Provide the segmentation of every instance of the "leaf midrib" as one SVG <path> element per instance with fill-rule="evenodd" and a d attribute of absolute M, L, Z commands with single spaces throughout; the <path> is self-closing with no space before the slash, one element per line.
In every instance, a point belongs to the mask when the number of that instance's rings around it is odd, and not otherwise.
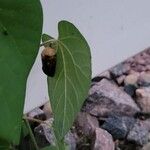
<path fill-rule="evenodd" d="M 66 118 L 66 112 L 67 98 L 66 100 L 67 96 L 67 76 L 68 78 L 66 71 L 66 65 L 65 60 L 66 62 L 62 46 L 65 48 L 71 57 L 74 67 L 75 71 L 78 81 L 79 81 L 79 80 L 76 68 L 77 67 L 80 71 L 84 77 L 88 79 L 88 78 L 82 71 L 80 67 L 76 64 L 74 59 L 69 49 L 62 41 L 58 40 L 58 43 L 61 43 L 59 44 L 58 45 L 61 51 L 63 61 L 64 75 L 65 78 L 64 79 L 65 92 L 64 95 L 64 105 L 63 114 L 63 118 Z M 62 131 L 61 135 L 63 135 L 64 128 L 65 124 L 65 119 L 63 119 Z M 78 97 L 78 96 L 77 92 L 75 89 L 75 94 L 77 95 L 76 97 Z M 74 84 L 71 82 L 73 88 L 76 89 L 74 88 Z M 57 79 L 57 81 L 56 84 L 58 81 Z M 77 100 L 78 102 L 78 99 Z M 70 101 L 69 102 L 70 104 Z"/>
<path fill-rule="evenodd" d="M 66 71 L 66 65 L 65 60 L 64 53 L 60 45 L 59 45 L 62 55 L 63 62 L 64 66 L 63 64 L 64 68 L 64 78 L 65 76 L 64 81 L 65 90 L 64 99 L 65 103 L 64 104 L 64 110 L 63 115 L 64 117 L 62 118 L 67 118 L 65 117 L 66 115 L 66 106 L 67 102 L 66 104 L 67 90 L 66 91 L 67 87 L 66 83 L 67 85 L 66 80 L 66 76 L 67 78 Z M 62 130 L 61 136 L 62 134 L 63 136 L 64 127 L 65 123 L 65 119 L 63 119 Z"/>

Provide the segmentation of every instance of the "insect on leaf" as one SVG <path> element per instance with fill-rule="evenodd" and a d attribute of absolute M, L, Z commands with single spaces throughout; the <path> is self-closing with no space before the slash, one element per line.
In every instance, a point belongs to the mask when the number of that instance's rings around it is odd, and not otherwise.
<path fill-rule="evenodd" d="M 58 47 L 57 52 L 57 62 L 55 75 L 53 78 L 49 77 L 48 78 L 48 84 L 50 99 L 52 106 L 52 107 L 54 114 L 54 127 L 57 139 L 61 140 L 68 131 L 72 125 L 73 122 L 83 103 L 88 93 L 89 87 L 90 87 L 91 75 L 91 58 L 90 49 L 86 41 L 82 35 L 76 27 L 72 24 L 66 21 L 60 21 L 58 27 L 59 33 L 59 37 L 57 43 Z"/>

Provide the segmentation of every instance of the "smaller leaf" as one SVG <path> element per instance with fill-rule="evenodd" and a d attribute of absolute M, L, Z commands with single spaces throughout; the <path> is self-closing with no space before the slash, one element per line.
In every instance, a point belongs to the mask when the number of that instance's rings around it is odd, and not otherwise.
<path fill-rule="evenodd" d="M 44 42 L 54 39 L 54 38 L 46 34 L 43 34 L 42 37 L 42 42 Z M 51 47 L 51 43 L 47 43 L 43 45 L 45 46 L 43 47 Z"/>
<path fill-rule="evenodd" d="M 49 77 L 48 80 L 48 86 L 49 94 L 54 114 L 54 126 L 56 137 L 58 141 L 62 140 L 70 128 L 86 97 L 88 93 L 89 87 L 90 89 L 91 73 L 91 58 L 90 49 L 88 44 L 85 39 L 80 32 L 72 23 L 65 21 L 61 21 L 58 25 L 59 37 L 57 41 L 57 62 L 55 75 L 53 78 Z"/>
<path fill-rule="evenodd" d="M 54 38 L 46 34 L 43 34 L 42 37 L 42 42 L 49 41 L 47 40 L 53 39 L 54 39 Z"/>
<path fill-rule="evenodd" d="M 24 121 L 22 121 L 22 136 L 23 138 L 29 134 L 29 132 Z"/>

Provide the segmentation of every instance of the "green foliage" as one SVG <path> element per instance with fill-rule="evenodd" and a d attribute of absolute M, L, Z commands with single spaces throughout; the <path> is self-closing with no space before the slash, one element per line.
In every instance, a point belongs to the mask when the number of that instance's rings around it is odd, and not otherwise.
<path fill-rule="evenodd" d="M 41 35 L 42 27 L 42 12 L 41 5 L 39 0 L 0 0 L 0 138 L 14 144 L 19 144 L 19 142 L 21 127 L 23 109 L 24 99 L 25 99 L 26 83 L 29 72 L 33 64 L 35 59 L 38 52 Z M 4 142 L 0 141 L 0 146 L 3 146 Z"/>
<path fill-rule="evenodd" d="M 37 55 L 41 38 L 42 24 L 42 9 L 39 0 L 0 0 L 0 70 L 0 120 L 0 150 L 16 149 L 14 147 L 19 144 L 19 139 L 22 139 L 30 133 L 32 141 L 34 141 L 32 145 L 37 145 L 30 127 L 27 128 L 22 122 L 23 107 L 24 103 L 27 77 Z M 90 49 L 85 39 L 76 27 L 72 24 L 66 21 L 61 21 L 58 26 L 59 36 L 57 40 L 45 34 L 43 36 L 42 41 L 52 40 L 43 46 L 50 46 L 56 50 L 57 54 L 57 60 L 55 76 L 53 77 L 48 77 L 48 89 L 54 115 L 54 128 L 57 140 L 56 143 L 57 147 L 47 147 L 42 150 L 67 150 L 67 145 L 63 142 L 63 138 L 70 128 L 87 95 L 90 86 L 91 74 L 91 60 Z M 35 146 L 37 150 L 39 146 Z M 21 132 L 21 125 L 22 127 L 22 135 Z"/>
<path fill-rule="evenodd" d="M 49 94 L 54 114 L 54 128 L 58 141 L 62 140 L 65 134 L 67 133 L 71 126 L 85 99 L 87 95 L 89 89 L 91 77 L 91 60 L 90 49 L 85 39 L 74 25 L 66 21 L 61 21 L 58 26 L 59 33 L 59 37 L 57 41 L 57 59 L 56 72 L 54 77 L 48 77 L 48 84 Z"/>

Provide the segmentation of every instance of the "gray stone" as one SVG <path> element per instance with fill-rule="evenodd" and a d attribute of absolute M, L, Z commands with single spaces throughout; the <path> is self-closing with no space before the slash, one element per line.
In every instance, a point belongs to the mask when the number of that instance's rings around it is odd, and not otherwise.
<path fill-rule="evenodd" d="M 128 62 L 129 64 L 134 62 L 134 58 L 132 57 L 131 57 L 126 60 L 127 64 Z"/>
<path fill-rule="evenodd" d="M 79 131 L 83 132 L 83 134 L 89 137 L 92 135 L 95 130 L 96 127 L 99 127 L 99 123 L 96 117 L 90 115 L 84 112 L 80 112 L 77 117 L 75 123 L 76 129 L 77 127 L 78 132 L 81 132 Z"/>
<path fill-rule="evenodd" d="M 101 127 L 106 130 L 112 135 L 114 139 L 124 139 L 129 131 L 133 126 L 135 122 L 135 119 L 131 117 L 123 116 L 111 116 L 113 117 L 109 117 Z"/>
<path fill-rule="evenodd" d="M 101 96 L 105 97 L 112 100 L 116 103 L 121 103 L 127 105 L 129 105 L 134 108 L 138 110 L 139 110 L 139 109 L 131 97 L 127 94 L 121 90 L 120 89 L 119 87 L 118 87 L 110 81 L 106 79 L 102 79 L 101 82 L 96 83 L 90 90 L 89 94 L 91 95 L 91 94 L 95 93 L 95 92 Z"/>
<path fill-rule="evenodd" d="M 129 115 L 134 115 L 139 109 L 138 107 L 132 98 L 126 93 L 117 86 L 110 81 L 106 79 L 102 79 L 101 81 L 97 83 L 90 89 L 89 94 L 89 95 L 83 106 L 82 110 L 86 111 L 93 115 L 98 116 L 106 116 L 113 113 L 119 113 Z"/>
<path fill-rule="evenodd" d="M 100 128 L 96 128 L 95 133 L 92 139 L 92 145 L 91 150 L 115 150 L 115 146 L 111 135 L 106 131 Z"/>
<path fill-rule="evenodd" d="M 148 72 L 142 72 L 139 77 L 138 82 L 139 85 L 142 86 L 150 86 L 150 73 Z"/>
<path fill-rule="evenodd" d="M 50 145 L 55 145 L 55 139 L 54 132 L 51 126 L 53 121 L 53 118 L 52 118 L 48 120 L 38 126 L 34 129 L 35 137 L 37 142 L 40 147 L 44 147 L 49 145 L 52 144 Z"/>
<path fill-rule="evenodd" d="M 127 77 L 125 75 L 121 75 L 123 76 L 118 76 L 120 77 L 116 78 L 118 84 L 121 85 L 123 82 L 124 84 L 124 79 Z"/>
<path fill-rule="evenodd" d="M 144 88 L 137 89 L 136 92 L 136 101 L 137 103 L 140 107 L 143 112 L 150 112 L 150 87 L 142 87 Z"/>
<path fill-rule="evenodd" d="M 127 64 L 121 63 L 117 65 L 111 69 L 110 70 L 111 73 L 114 77 L 118 77 L 124 74 L 129 72 L 130 68 L 131 67 Z"/>
<path fill-rule="evenodd" d="M 124 86 L 124 91 L 129 95 L 132 97 L 135 95 L 135 92 L 137 88 L 136 86 L 131 84 L 128 84 Z"/>
<path fill-rule="evenodd" d="M 150 74 L 149 70 L 150 72 L 150 62 L 149 65 L 146 65 L 146 72 L 147 70 Z M 149 59 L 149 61 L 150 61 L 150 60 Z"/>
<path fill-rule="evenodd" d="M 150 150 L 150 142 L 146 144 L 145 144 L 141 150 Z"/>
<path fill-rule="evenodd" d="M 106 72 L 103 72 L 99 75 L 98 75 L 93 78 L 92 77 L 92 82 L 91 86 L 93 86 L 96 82 L 100 82 L 103 78 L 108 79 L 112 80 L 111 79 L 111 76 L 109 71 L 104 71 Z"/>
<path fill-rule="evenodd" d="M 138 64 L 143 65 L 147 62 L 144 61 L 146 60 L 142 58 L 140 54 L 135 56 L 135 62 Z"/>
<path fill-rule="evenodd" d="M 77 140 L 77 135 L 76 134 L 71 132 L 70 130 L 65 136 L 65 142 L 67 145 L 68 150 L 76 150 Z"/>
<path fill-rule="evenodd" d="M 146 129 L 149 130 L 150 133 L 150 114 L 146 114 L 148 115 L 148 119 L 144 120 L 143 123 Z"/>
<path fill-rule="evenodd" d="M 136 64 L 135 69 L 135 71 L 140 72 L 146 71 L 146 67 L 142 65 L 138 64 Z"/>
<path fill-rule="evenodd" d="M 140 149 L 138 148 L 140 147 L 134 144 L 135 143 L 128 142 L 125 140 L 116 140 L 115 143 L 115 150 L 137 150 L 141 150 L 141 146 Z"/>
<path fill-rule="evenodd" d="M 139 73 L 135 73 L 133 74 L 129 74 L 129 75 L 125 77 L 124 81 L 125 85 L 135 85 L 136 87 L 139 76 Z"/>
<path fill-rule="evenodd" d="M 138 145 L 142 146 L 147 143 L 148 143 L 149 135 L 149 131 L 145 126 L 145 124 L 141 121 L 137 121 L 134 125 L 133 127 L 128 134 L 127 139 L 128 141 L 133 142 Z"/>
<path fill-rule="evenodd" d="M 110 79 L 111 79 L 111 76 L 109 71 L 107 71 L 109 70 L 105 71 L 98 75 L 98 76 L 103 77 Z"/>

